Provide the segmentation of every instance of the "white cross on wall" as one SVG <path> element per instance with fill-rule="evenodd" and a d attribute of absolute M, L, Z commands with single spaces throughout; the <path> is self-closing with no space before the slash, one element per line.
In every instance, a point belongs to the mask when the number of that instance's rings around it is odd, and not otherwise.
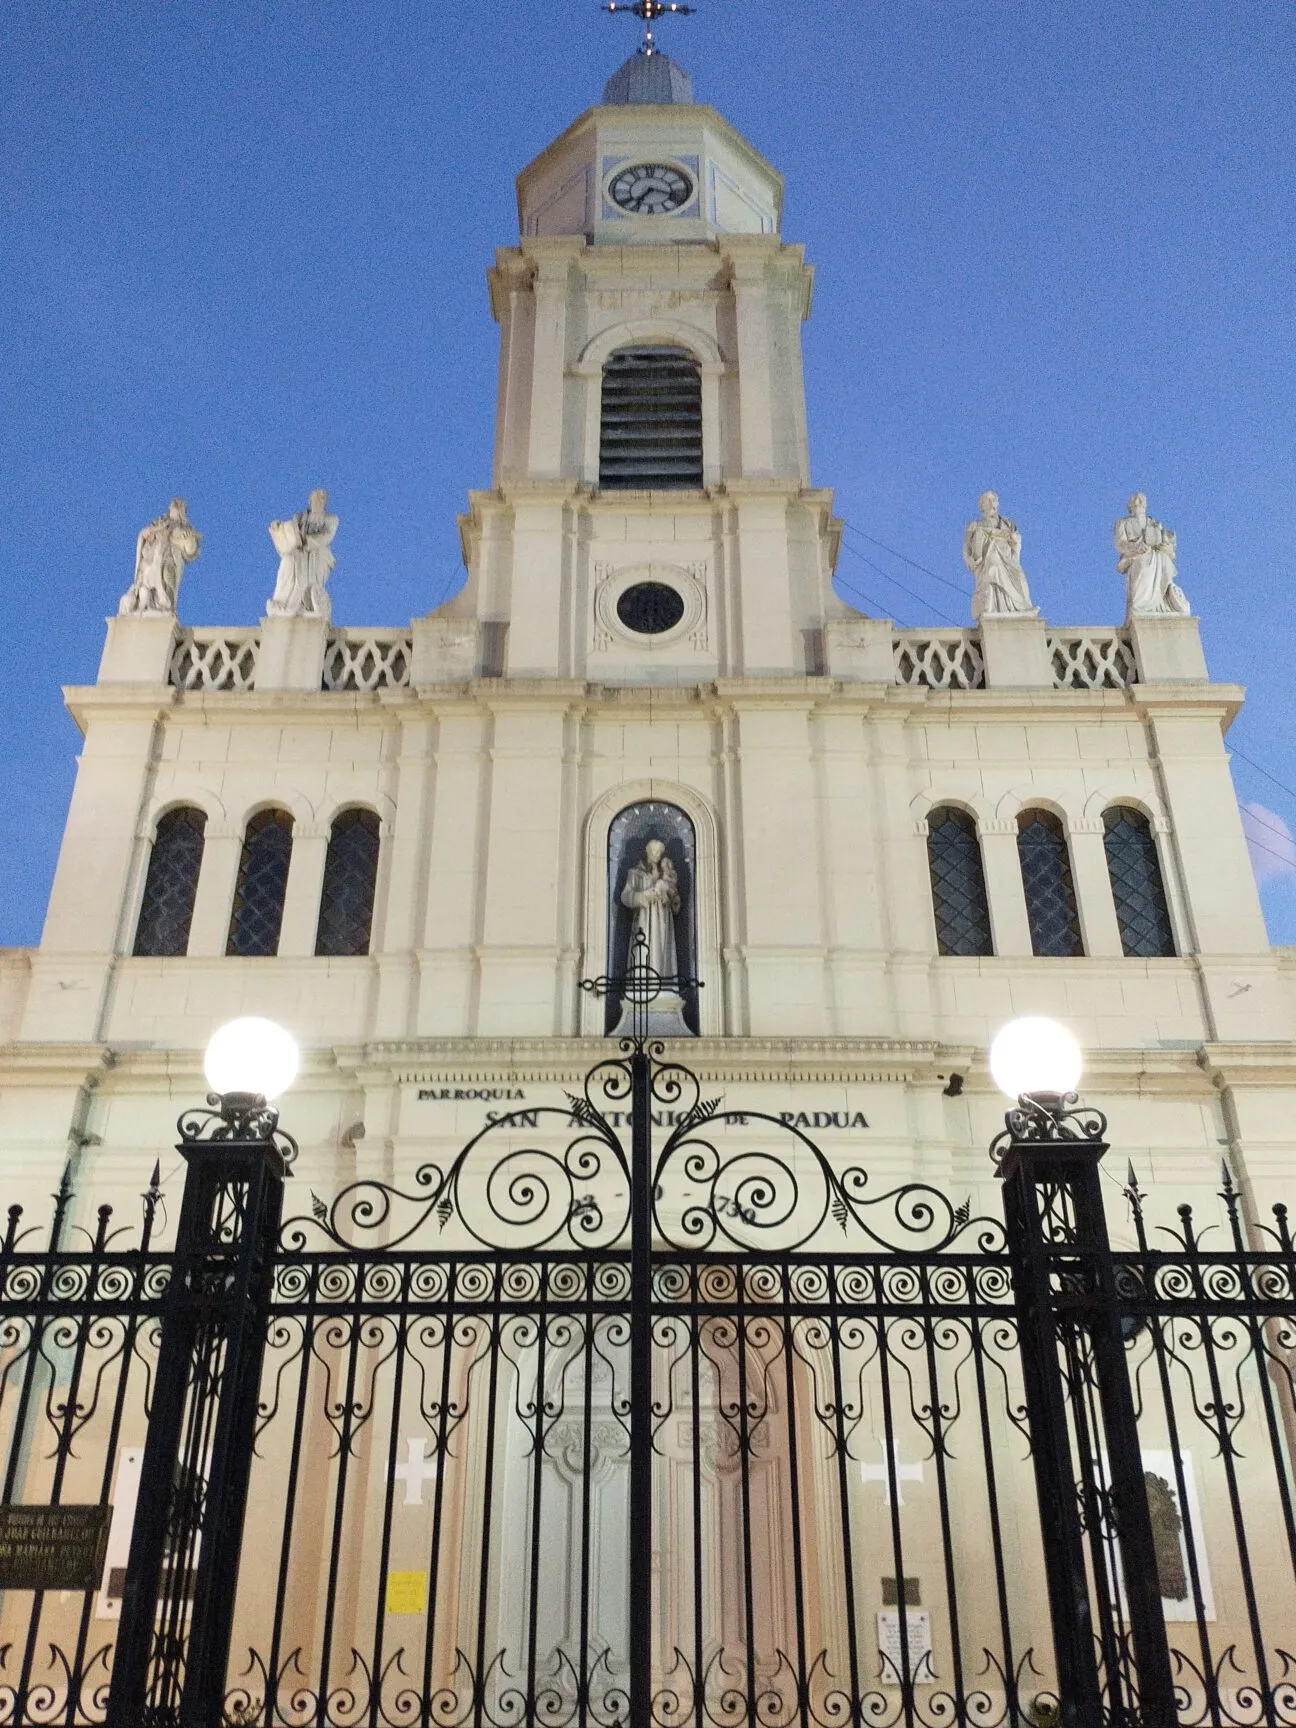
<path fill-rule="evenodd" d="M 882 1462 L 878 1464 L 861 1463 L 861 1477 L 864 1482 L 880 1481 L 885 1485 L 884 1506 L 892 1505 L 890 1485 L 892 1466 L 897 1486 L 897 1501 L 900 1506 L 905 1504 L 903 1486 L 905 1481 L 924 1481 L 924 1467 L 922 1463 L 905 1464 L 900 1462 L 894 1448 L 889 1446 Z"/>
<path fill-rule="evenodd" d="M 426 1441 L 422 1436 L 406 1440 L 408 1455 L 406 1461 L 395 1466 L 393 1475 L 406 1483 L 403 1505 L 423 1505 L 422 1487 L 424 1482 L 434 1480 L 438 1472 L 438 1459 L 425 1457 Z"/>

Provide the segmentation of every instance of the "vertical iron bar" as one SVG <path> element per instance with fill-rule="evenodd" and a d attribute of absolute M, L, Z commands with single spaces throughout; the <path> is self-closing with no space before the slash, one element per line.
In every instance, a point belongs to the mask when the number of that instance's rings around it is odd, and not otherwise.
<path fill-rule="evenodd" d="M 631 1259 L 630 1322 L 630 1430 L 628 1582 L 628 1637 L 630 1728 L 651 1728 L 652 1718 L 652 1360 L 652 1256 L 653 1184 L 651 1164 L 651 1066 L 642 1039 L 636 1039 L 630 1058 L 631 1082 L 631 1171 L 630 1194 Z"/>

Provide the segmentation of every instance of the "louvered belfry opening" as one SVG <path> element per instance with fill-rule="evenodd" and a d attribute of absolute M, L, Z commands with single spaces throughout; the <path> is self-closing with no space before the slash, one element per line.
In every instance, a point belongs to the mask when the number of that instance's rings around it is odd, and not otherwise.
<path fill-rule="evenodd" d="M 667 344 L 621 348 L 605 362 L 602 381 L 599 485 L 605 489 L 669 489 L 700 488 L 703 483 L 701 382 L 696 358 L 685 349 Z"/>

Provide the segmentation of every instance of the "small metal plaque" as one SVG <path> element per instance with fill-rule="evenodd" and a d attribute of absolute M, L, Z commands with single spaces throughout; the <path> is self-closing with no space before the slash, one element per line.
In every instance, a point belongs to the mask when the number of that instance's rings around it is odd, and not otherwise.
<path fill-rule="evenodd" d="M 0 1589 L 41 1590 L 98 1590 L 103 1570 L 112 1508 L 102 1505 L 0 1505 Z"/>

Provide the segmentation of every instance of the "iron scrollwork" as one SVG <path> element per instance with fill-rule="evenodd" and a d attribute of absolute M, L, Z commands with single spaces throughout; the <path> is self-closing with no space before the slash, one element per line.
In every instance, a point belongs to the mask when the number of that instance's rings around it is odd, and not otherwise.
<path fill-rule="evenodd" d="M 874 1194 L 868 1170 L 857 1163 L 839 1171 L 808 1133 L 769 1112 L 726 1110 L 722 1096 L 707 1096 L 697 1075 L 684 1063 L 667 1058 L 664 1044 L 627 1039 L 620 1054 L 598 1063 L 586 1073 L 580 1094 L 567 1092 L 565 1105 L 530 1106 L 493 1117 L 444 1166 L 431 1159 L 416 1170 L 410 1190 L 367 1177 L 346 1186 L 329 1205 L 312 1195 L 312 1212 L 285 1221 L 284 1244 L 302 1250 L 319 1236 L 344 1247 L 369 1240 L 392 1250 L 414 1242 L 425 1228 L 442 1238 L 454 1224 L 476 1245 L 501 1252 L 563 1248 L 609 1250 L 625 1244 L 630 1229 L 631 1169 L 628 1149 L 619 1128 L 632 1092 L 632 1055 L 640 1048 L 651 1060 L 651 1113 L 669 1129 L 653 1163 L 653 1218 L 656 1237 L 664 1248 L 697 1252 L 719 1248 L 787 1252 L 806 1248 L 823 1233 L 841 1247 L 852 1238 L 888 1250 L 940 1251 L 964 1239 L 982 1253 L 1003 1248 L 1002 1224 L 988 1216 L 973 1217 L 970 1202 L 955 1203 L 937 1187 L 914 1181 Z M 745 1137 L 739 1146 L 722 1146 L 720 1134 Z"/>
<path fill-rule="evenodd" d="M 279 1126 L 279 1112 L 259 1094 L 233 1092 L 221 1094 L 212 1092 L 207 1095 L 206 1108 L 194 1107 L 183 1112 L 176 1123 L 182 1146 L 203 1143 L 271 1144 L 278 1150 L 286 1166 L 291 1166 L 298 1154 L 298 1146 L 294 1138 Z"/>

